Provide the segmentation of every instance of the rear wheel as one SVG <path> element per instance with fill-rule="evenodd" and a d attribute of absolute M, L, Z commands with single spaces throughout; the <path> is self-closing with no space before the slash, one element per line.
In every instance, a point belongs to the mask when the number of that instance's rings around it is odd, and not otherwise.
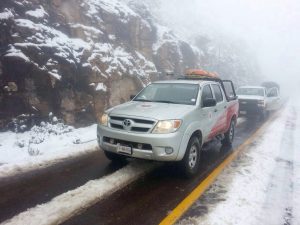
<path fill-rule="evenodd" d="M 190 177 L 194 176 L 197 172 L 199 168 L 200 161 L 201 145 L 199 139 L 195 136 L 193 136 L 189 141 L 184 157 L 180 163 L 180 168 L 183 173 L 186 177 Z"/>
<path fill-rule="evenodd" d="M 224 139 L 222 140 L 222 144 L 225 145 L 231 145 L 233 142 L 234 137 L 235 133 L 235 122 L 233 118 L 230 123 L 230 125 L 228 129 L 224 135 Z"/>
<path fill-rule="evenodd" d="M 112 152 L 106 151 L 104 149 L 104 153 L 107 158 L 113 162 L 124 162 L 126 158 L 125 156 L 117 154 Z"/>

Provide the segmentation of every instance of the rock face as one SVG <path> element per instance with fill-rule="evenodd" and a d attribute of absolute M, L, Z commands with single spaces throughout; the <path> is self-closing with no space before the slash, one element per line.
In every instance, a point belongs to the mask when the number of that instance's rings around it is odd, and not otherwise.
<path fill-rule="evenodd" d="M 165 71 L 171 71 L 181 75 L 186 68 L 199 68 L 204 55 L 202 51 L 181 40 L 166 27 L 159 25 L 152 17 L 147 7 L 140 3 L 126 3 L 116 0 L 1 0 L 0 9 L 0 127 L 13 118 L 21 114 L 33 114 L 44 118 L 51 112 L 69 124 L 80 126 L 95 122 L 105 109 L 128 100 L 130 95 L 134 94 L 150 82 L 159 79 L 165 79 Z"/>
<path fill-rule="evenodd" d="M 158 25 L 152 20 L 151 15 L 147 8 L 142 5 L 133 5 L 129 6 L 116 0 L 106 0 L 102 1 L 92 0 L 36 0 L 32 1 L 16 0 L 3 0 L 0 6 L 0 26 L 1 30 L 0 39 L 1 48 L 0 67 L 0 92 L 1 120 L 6 120 L 21 114 L 33 113 L 42 116 L 47 116 L 51 112 L 64 119 L 66 123 L 76 125 L 84 125 L 95 122 L 96 118 L 102 114 L 105 108 L 127 101 L 130 95 L 134 94 L 150 82 L 163 77 L 165 70 L 170 70 L 181 74 L 186 67 L 198 67 L 199 59 L 197 55 L 188 44 L 180 40 L 166 28 Z"/>

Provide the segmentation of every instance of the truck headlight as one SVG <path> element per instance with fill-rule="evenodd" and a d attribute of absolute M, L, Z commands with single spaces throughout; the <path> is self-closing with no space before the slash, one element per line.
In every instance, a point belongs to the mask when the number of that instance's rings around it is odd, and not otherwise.
<path fill-rule="evenodd" d="M 108 114 L 104 113 L 99 119 L 99 121 L 100 125 L 107 126 L 108 126 Z"/>
<path fill-rule="evenodd" d="M 258 100 L 257 104 L 259 108 L 260 107 L 264 107 L 265 105 L 264 100 Z"/>
<path fill-rule="evenodd" d="M 162 120 L 164 121 L 159 121 L 152 132 L 152 133 L 163 134 L 170 133 L 174 132 L 178 130 L 182 122 L 181 120 Z"/>

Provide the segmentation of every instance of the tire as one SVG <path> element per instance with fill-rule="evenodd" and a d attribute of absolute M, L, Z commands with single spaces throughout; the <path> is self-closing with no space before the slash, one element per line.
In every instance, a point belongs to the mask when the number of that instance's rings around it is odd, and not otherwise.
<path fill-rule="evenodd" d="M 107 158 L 113 162 L 119 163 L 120 162 L 124 162 L 126 158 L 126 156 L 120 155 L 112 152 L 106 151 L 104 149 L 104 153 Z"/>
<path fill-rule="evenodd" d="M 222 140 L 222 144 L 225 145 L 232 145 L 235 133 L 235 122 L 233 118 L 230 123 L 230 125 L 228 129 L 224 135 L 224 139 Z"/>
<path fill-rule="evenodd" d="M 261 120 L 265 120 L 269 115 L 269 111 L 265 110 L 264 109 L 261 113 L 260 118 Z"/>
<path fill-rule="evenodd" d="M 199 140 L 200 139 L 195 136 L 192 136 L 189 141 L 184 157 L 180 162 L 180 169 L 184 176 L 188 178 L 193 177 L 198 171 L 200 163 L 201 145 Z"/>

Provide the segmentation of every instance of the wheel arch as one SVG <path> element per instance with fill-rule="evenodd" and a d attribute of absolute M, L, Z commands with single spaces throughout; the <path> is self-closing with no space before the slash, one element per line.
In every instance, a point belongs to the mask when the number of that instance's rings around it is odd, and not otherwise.
<path fill-rule="evenodd" d="M 203 144 L 203 134 L 201 130 L 199 129 L 195 129 L 191 130 L 191 129 L 186 131 L 180 145 L 180 148 L 177 156 L 176 161 L 178 161 L 182 160 L 186 151 L 186 149 L 188 145 L 189 140 L 194 136 L 196 136 L 199 140 L 201 148 Z"/>
<path fill-rule="evenodd" d="M 190 139 L 194 136 L 198 138 L 201 146 L 201 148 L 203 143 L 202 142 L 202 134 L 201 130 L 197 130 L 195 131 L 194 131 L 190 137 Z"/>

